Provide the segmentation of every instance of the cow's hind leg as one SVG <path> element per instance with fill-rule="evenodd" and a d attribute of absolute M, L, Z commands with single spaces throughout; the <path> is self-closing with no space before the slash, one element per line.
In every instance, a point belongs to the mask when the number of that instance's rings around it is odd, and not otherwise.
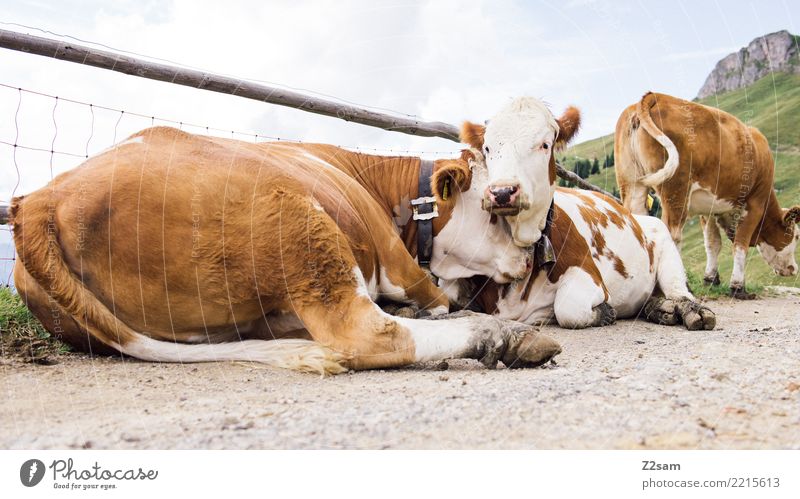
<path fill-rule="evenodd" d="M 645 304 L 643 311 L 647 320 L 664 325 L 675 325 L 682 322 L 689 330 L 708 329 L 714 329 L 716 322 L 715 313 L 697 301 L 688 288 L 685 270 L 678 249 L 664 223 L 653 217 L 636 216 L 637 220 L 644 229 L 649 244 L 653 245 L 652 252 L 653 262 L 656 275 L 657 290 Z"/>
<path fill-rule="evenodd" d="M 350 246 L 340 244 L 348 238 L 332 218 L 323 211 L 307 209 L 308 201 L 301 197 L 284 194 L 282 218 L 293 223 L 279 224 L 281 239 L 263 244 L 280 244 L 280 248 L 266 248 L 255 252 L 261 256 L 256 266 L 261 295 L 282 294 L 278 309 L 296 315 L 315 342 L 336 353 L 347 368 L 364 369 L 402 366 L 416 362 L 458 358 L 475 358 L 490 366 L 500 360 L 507 364 L 534 365 L 547 361 L 561 350 L 555 342 L 537 334 L 528 326 L 514 326 L 490 316 L 478 314 L 437 321 L 393 317 L 383 312 L 372 299 L 376 292 L 366 284 L 362 271 Z M 291 260 L 283 259 L 277 268 L 273 254 L 293 255 Z M 362 259 L 361 265 L 370 265 L 369 260 Z M 293 210 L 299 210 L 303 216 L 296 216 Z M 379 270 L 372 267 L 372 276 Z"/>
<path fill-rule="evenodd" d="M 53 300 L 49 297 L 43 288 L 34 280 L 23 266 L 22 261 L 18 259 L 14 267 L 14 282 L 18 293 L 22 298 L 27 307 L 42 324 L 55 338 L 67 344 L 75 350 L 92 354 L 108 355 L 119 354 L 116 350 L 100 342 L 79 325 L 79 321 L 68 314 Z"/>
<path fill-rule="evenodd" d="M 720 278 L 718 270 L 718 258 L 722 244 L 719 228 L 716 221 L 716 217 L 712 215 L 707 218 L 703 216 L 701 218 L 701 224 L 703 229 L 704 243 L 707 259 L 704 275 L 704 282 L 708 285 L 720 285 Z"/>

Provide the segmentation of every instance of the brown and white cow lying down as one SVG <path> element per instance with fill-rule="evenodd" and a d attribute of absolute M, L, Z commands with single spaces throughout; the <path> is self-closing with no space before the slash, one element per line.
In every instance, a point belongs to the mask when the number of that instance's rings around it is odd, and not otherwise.
<path fill-rule="evenodd" d="M 618 318 L 634 318 L 644 310 L 644 316 L 657 323 L 670 325 L 682 323 L 689 329 L 714 329 L 715 315 L 697 302 L 687 287 L 684 268 L 679 253 L 663 223 L 655 217 L 634 215 L 614 200 L 596 192 L 558 188 L 555 194 L 554 214 L 548 236 L 553 246 L 554 262 L 548 265 L 537 262 L 530 273 L 521 280 L 506 284 L 498 284 L 490 280 L 472 279 L 473 289 L 466 288 L 469 295 L 479 294 L 475 299 L 480 309 L 502 318 L 533 324 L 555 321 L 564 328 L 581 328 L 611 324 Z M 464 283 L 446 283 L 444 287 L 454 299 L 463 302 Z M 651 300 L 655 291 L 659 296 Z"/>
<path fill-rule="evenodd" d="M 398 319 L 383 313 L 373 301 L 381 296 L 414 303 L 437 314 L 448 310 L 448 299 L 416 264 L 391 220 L 392 211 L 402 210 L 418 191 L 419 159 L 360 155 L 330 146 L 281 143 L 258 144 L 193 135 L 171 128 L 152 128 L 133 135 L 124 142 L 60 176 L 44 188 L 13 201 L 11 212 L 18 258 L 14 282 L 30 308 L 50 332 L 81 348 L 98 347 L 150 361 L 185 362 L 252 360 L 290 369 L 335 373 L 349 368 L 360 369 L 407 365 L 414 362 L 450 358 L 477 358 L 490 367 L 499 362 L 521 366 L 541 364 L 561 350 L 556 343 L 523 325 L 476 313 L 443 320 Z M 480 166 L 470 169 L 468 153 L 461 159 L 436 161 L 431 184 L 441 195 L 446 185 L 451 193 L 439 202 L 441 216 L 434 221 L 435 247 L 448 252 L 447 261 L 434 254 L 434 270 L 453 279 L 482 272 L 504 281 L 524 275 L 529 264 L 526 252 L 514 246 L 507 227 L 490 223 L 490 215 L 479 208 L 486 177 Z M 456 241 L 452 233 L 466 229 L 473 239 Z"/>
<path fill-rule="evenodd" d="M 774 164 L 768 141 L 760 131 L 746 125 L 730 114 L 717 109 L 662 94 L 647 93 L 641 101 L 628 107 L 617 121 L 615 141 L 616 175 L 624 205 L 635 213 L 646 213 L 645 202 L 649 188 L 654 188 L 662 201 L 662 218 L 667 225 L 674 241 L 680 243 L 684 224 L 690 215 L 702 215 L 707 261 L 704 277 L 707 283 L 719 283 L 717 260 L 721 248 L 720 227 L 733 242 L 734 262 L 730 283 L 731 292 L 734 297 L 749 298 L 754 296 L 745 291 L 745 262 L 748 248 L 754 245 L 777 274 L 784 276 L 797 275 L 795 252 L 800 235 L 800 205 L 784 210 L 779 206 L 773 186 Z"/>
<path fill-rule="evenodd" d="M 610 197 L 592 192 L 555 187 L 555 164 L 551 150 L 556 143 L 567 143 L 577 127 L 579 115 L 573 107 L 568 112 L 569 127 L 561 134 L 559 123 L 542 102 L 532 98 L 519 98 L 490 120 L 486 127 L 465 122 L 461 139 L 485 153 L 491 182 L 485 193 L 484 205 L 491 211 L 499 212 L 511 218 L 516 243 L 544 247 L 546 240 L 552 244 L 554 262 L 546 264 L 547 259 L 536 258 L 532 272 L 523 280 L 510 284 L 485 286 L 479 300 L 484 309 L 504 318 L 511 318 L 531 324 L 554 319 L 563 327 L 579 328 L 609 324 L 617 318 L 636 317 L 644 307 L 647 319 L 666 324 L 683 323 L 688 329 L 714 329 L 715 314 L 698 303 L 687 288 L 685 272 L 679 253 L 663 223 L 654 217 L 634 215 Z M 499 186 L 512 186 L 516 196 L 527 196 L 527 202 L 514 204 L 513 199 L 501 198 L 493 191 Z M 459 292 L 459 285 L 444 288 L 454 295 Z M 530 192 L 545 193 L 531 197 Z M 548 219 L 551 203 L 553 214 Z"/>

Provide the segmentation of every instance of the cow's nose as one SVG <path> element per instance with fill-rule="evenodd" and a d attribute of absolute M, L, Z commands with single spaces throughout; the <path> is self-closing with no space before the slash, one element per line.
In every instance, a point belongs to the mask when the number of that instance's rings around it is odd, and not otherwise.
<path fill-rule="evenodd" d="M 519 192 L 519 185 L 507 185 L 489 186 L 487 189 L 487 194 L 489 198 L 495 206 L 507 206 L 512 204 L 515 202 Z"/>
<path fill-rule="evenodd" d="M 797 267 L 794 265 L 789 265 L 788 267 L 789 275 L 792 276 L 793 276 L 797 274 Z"/>

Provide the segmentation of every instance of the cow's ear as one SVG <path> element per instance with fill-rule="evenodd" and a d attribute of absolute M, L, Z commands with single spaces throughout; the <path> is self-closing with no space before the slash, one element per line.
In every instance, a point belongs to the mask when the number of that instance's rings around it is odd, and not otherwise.
<path fill-rule="evenodd" d="M 800 205 L 797 205 L 787 210 L 786 210 L 783 218 L 783 222 L 785 226 L 789 227 L 796 223 L 800 224 Z"/>
<path fill-rule="evenodd" d="M 461 159 L 455 159 L 451 160 L 438 160 L 431 178 L 431 188 L 437 198 L 442 201 L 449 201 L 456 191 L 463 191 L 469 189 L 472 177 L 472 173 L 467 160 Z"/>
<path fill-rule="evenodd" d="M 576 134 L 580 126 L 581 117 L 580 112 L 577 108 L 570 106 L 564 112 L 561 117 L 556 120 L 559 127 L 559 132 L 556 141 L 556 147 L 565 147 Z"/>
<path fill-rule="evenodd" d="M 485 126 L 465 121 L 462 125 L 460 133 L 460 141 L 465 144 L 467 144 L 478 150 L 483 150 Z"/>

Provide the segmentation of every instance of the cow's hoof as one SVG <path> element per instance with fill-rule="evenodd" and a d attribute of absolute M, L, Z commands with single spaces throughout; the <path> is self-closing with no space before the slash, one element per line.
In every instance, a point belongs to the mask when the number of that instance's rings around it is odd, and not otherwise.
<path fill-rule="evenodd" d="M 662 297 L 651 297 L 646 303 L 644 307 L 644 315 L 647 320 L 656 324 L 672 326 L 678 324 L 681 318 L 675 301 Z"/>
<path fill-rule="evenodd" d="M 721 284 L 720 278 L 718 273 L 716 273 L 712 276 L 704 276 L 703 280 L 705 285 L 710 286 L 717 286 Z"/>
<path fill-rule="evenodd" d="M 689 330 L 714 330 L 716 323 L 716 317 L 713 311 L 698 302 L 687 300 L 678 303 L 677 308 L 680 313 L 685 327 Z"/>
<path fill-rule="evenodd" d="M 606 302 L 604 302 L 593 308 L 593 319 L 592 326 L 605 326 L 613 324 L 616 320 L 616 310 Z"/>
<path fill-rule="evenodd" d="M 399 308 L 395 311 L 393 315 L 404 318 L 408 318 L 412 319 L 417 317 L 418 313 L 420 312 L 419 308 L 414 305 L 411 305 Z"/>
<path fill-rule="evenodd" d="M 548 336 L 541 334 L 530 326 L 516 322 L 508 321 L 503 330 L 508 331 L 508 345 L 501 359 L 504 365 L 509 368 L 528 368 L 540 366 L 550 361 L 562 351 L 560 344 Z"/>
<path fill-rule="evenodd" d="M 730 289 L 730 296 L 736 299 L 747 300 L 753 300 L 757 298 L 757 295 L 754 293 L 747 292 L 743 286 L 732 286 Z"/>

